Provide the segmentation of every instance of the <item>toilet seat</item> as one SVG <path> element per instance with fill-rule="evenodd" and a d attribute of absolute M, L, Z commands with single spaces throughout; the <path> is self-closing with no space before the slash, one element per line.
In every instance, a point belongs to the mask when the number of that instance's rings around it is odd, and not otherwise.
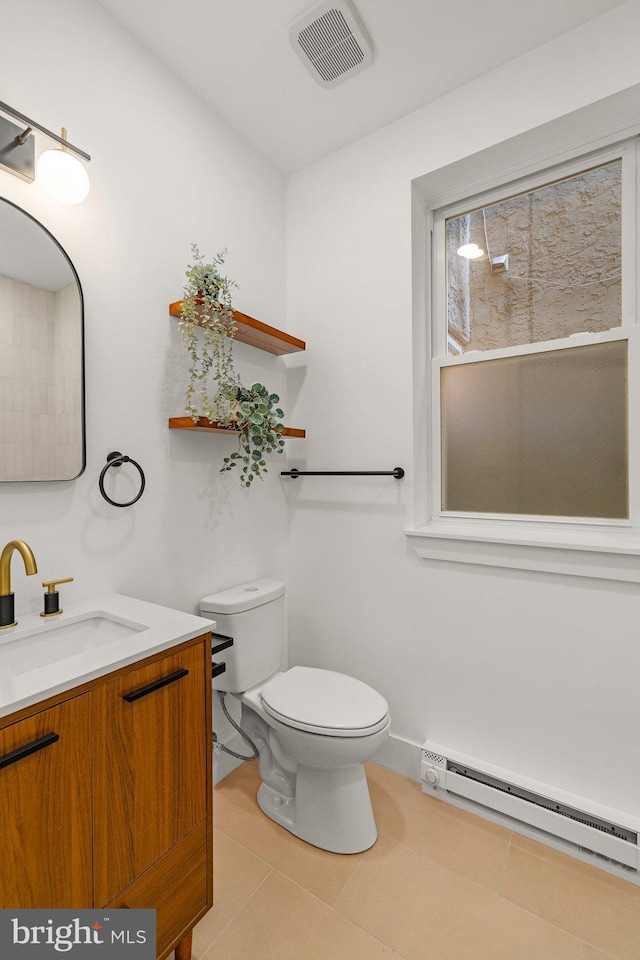
<path fill-rule="evenodd" d="M 296 666 L 270 680 L 261 688 L 260 697 L 263 708 L 273 718 L 287 726 L 304 731 L 332 737 L 362 737 L 372 735 L 385 727 L 389 718 L 388 704 L 381 695 L 366 684 L 350 676 L 332 671 L 314 668 Z"/>

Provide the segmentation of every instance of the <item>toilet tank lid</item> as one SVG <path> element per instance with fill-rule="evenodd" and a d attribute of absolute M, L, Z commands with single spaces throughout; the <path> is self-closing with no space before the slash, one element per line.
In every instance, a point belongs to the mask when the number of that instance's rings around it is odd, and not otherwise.
<path fill-rule="evenodd" d="M 284 582 L 268 579 L 257 579 L 205 597 L 200 602 L 200 611 L 208 613 L 231 614 L 243 612 L 254 608 L 283 596 L 285 591 Z"/>

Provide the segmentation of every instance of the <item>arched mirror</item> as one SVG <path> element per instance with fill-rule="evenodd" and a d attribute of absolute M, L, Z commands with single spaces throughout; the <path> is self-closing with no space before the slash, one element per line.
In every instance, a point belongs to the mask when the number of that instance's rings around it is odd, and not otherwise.
<path fill-rule="evenodd" d="M 83 308 L 82 290 L 74 267 L 59 243 L 37 220 L 7 200 L 0 198 L 0 482 L 24 481 L 71 480 L 82 474 L 85 464 Z"/>

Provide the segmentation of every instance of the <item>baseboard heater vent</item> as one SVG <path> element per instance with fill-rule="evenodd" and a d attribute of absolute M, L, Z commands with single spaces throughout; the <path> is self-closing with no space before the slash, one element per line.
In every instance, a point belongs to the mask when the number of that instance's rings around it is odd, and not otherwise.
<path fill-rule="evenodd" d="M 468 808 L 478 807 L 477 813 L 490 812 L 530 827 L 545 836 L 540 839 L 557 838 L 563 849 L 569 844 L 578 852 L 589 855 L 598 861 L 606 860 L 615 866 L 636 872 L 640 879 L 640 851 L 639 844 L 640 822 L 630 816 L 491 765 L 427 741 L 423 746 L 421 763 L 423 791 L 453 802 L 459 800 Z"/>

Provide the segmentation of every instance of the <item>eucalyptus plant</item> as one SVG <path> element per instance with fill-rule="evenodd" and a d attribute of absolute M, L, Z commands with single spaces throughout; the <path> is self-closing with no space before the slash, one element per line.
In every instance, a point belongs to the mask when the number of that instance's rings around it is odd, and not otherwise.
<path fill-rule="evenodd" d="M 189 381 L 185 393 L 185 409 L 196 423 L 200 416 L 238 433 L 240 448 L 224 458 L 222 473 L 241 465 L 240 480 L 243 486 L 250 487 L 253 481 L 268 472 L 264 456 L 273 453 L 283 454 L 284 444 L 282 419 L 284 415 L 278 404 L 279 397 L 260 382 L 245 388 L 235 371 L 233 359 L 233 344 L 236 328 L 232 306 L 232 290 L 238 285 L 220 272 L 227 249 L 217 254 L 211 263 L 206 263 L 196 244 L 192 244 L 193 262 L 187 270 L 179 327 L 190 358 Z"/>
<path fill-rule="evenodd" d="M 236 466 L 241 466 L 240 481 L 245 487 L 250 487 L 253 480 L 268 472 L 264 455 L 272 453 L 282 454 L 284 450 L 283 427 L 281 421 L 284 415 L 282 409 L 278 407 L 279 395 L 269 392 L 265 386 L 255 382 L 249 389 L 238 383 L 236 390 L 237 405 L 235 427 L 239 432 L 239 450 L 224 458 L 224 465 L 220 472 L 230 471 Z"/>
<path fill-rule="evenodd" d="M 220 272 L 227 250 L 218 253 L 211 263 L 206 263 L 196 244 L 191 245 L 193 261 L 186 272 L 187 281 L 184 290 L 179 327 L 190 358 L 189 379 L 185 393 L 185 409 L 195 422 L 201 414 L 211 422 L 217 421 L 224 425 L 229 424 L 228 399 L 228 383 L 235 380 L 232 351 L 235 328 L 231 291 L 238 285 Z M 210 393 L 210 380 L 216 388 Z"/>

